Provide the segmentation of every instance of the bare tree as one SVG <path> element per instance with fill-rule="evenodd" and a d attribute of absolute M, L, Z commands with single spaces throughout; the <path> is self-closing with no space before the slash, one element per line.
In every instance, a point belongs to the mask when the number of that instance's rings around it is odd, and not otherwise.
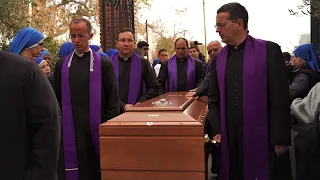
<path fill-rule="evenodd" d="M 77 17 L 88 17 L 86 18 L 96 17 L 98 8 L 97 7 L 96 1 L 92 0 L 87 0 L 89 1 L 83 0 L 78 1 L 72 0 L 64 0 L 60 1 L 56 0 L 33 0 L 32 13 L 32 26 L 33 26 L 39 29 L 47 36 L 54 38 L 66 33 L 68 30 L 68 25 L 72 18 Z M 96 18 L 92 19 L 97 22 Z"/>
<path fill-rule="evenodd" d="M 290 15 L 310 15 L 319 19 L 320 17 L 320 1 L 318 0 L 302 0 L 302 3 L 299 5 L 298 5 L 296 10 L 290 9 L 289 10 Z"/>

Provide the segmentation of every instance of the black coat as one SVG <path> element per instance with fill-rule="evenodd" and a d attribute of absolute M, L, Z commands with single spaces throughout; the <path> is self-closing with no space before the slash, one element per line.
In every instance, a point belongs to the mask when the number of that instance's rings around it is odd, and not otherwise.
<path fill-rule="evenodd" d="M 48 80 L 37 64 L 21 56 L 6 52 L 0 50 L 0 124 L 0 141 L 1 145 L 0 154 L 0 180 L 56 180 L 57 176 L 56 172 L 57 166 L 60 135 L 60 112 L 58 104 L 51 86 Z"/>

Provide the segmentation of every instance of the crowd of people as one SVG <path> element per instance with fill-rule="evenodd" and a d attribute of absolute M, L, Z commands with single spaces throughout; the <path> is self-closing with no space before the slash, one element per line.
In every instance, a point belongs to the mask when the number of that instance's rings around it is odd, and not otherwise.
<path fill-rule="evenodd" d="M 60 48 L 59 61 L 53 66 L 51 53 L 46 50 L 42 33 L 31 27 L 20 30 L 11 42 L 8 52 L 0 51 L 0 112 L 2 125 L 0 129 L 1 134 L 0 141 L 3 146 L 0 151 L 0 179 L 15 180 L 101 180 L 99 142 L 99 125 L 125 112 L 133 106 L 168 92 L 190 92 L 186 95 L 197 99 L 202 96 L 208 96 L 208 116 L 204 131 L 219 145 L 205 144 L 206 159 L 212 154 L 212 171 L 221 180 L 316 180 L 320 178 L 317 168 L 320 168 L 320 138 L 319 111 L 320 97 L 317 92 L 320 87 L 320 64 L 319 53 L 313 44 L 303 44 L 296 48 L 293 53 L 283 52 L 277 43 L 256 38 L 251 36 L 248 29 L 248 13 L 245 7 L 238 3 L 228 3 L 217 9 L 216 30 L 225 46 L 216 40 L 207 44 L 208 60 L 201 52 L 197 41 L 189 41 L 182 37 L 175 40 L 174 46 L 175 54 L 169 58 L 168 49 L 160 49 L 155 60 L 151 63 L 144 58 L 148 54 L 149 44 L 143 40 L 136 45 L 133 30 L 123 29 L 116 35 L 116 48 L 103 52 L 99 45 L 89 44 L 93 36 L 91 23 L 84 18 L 76 18 L 71 21 L 69 26 L 71 42 L 65 42 Z"/>

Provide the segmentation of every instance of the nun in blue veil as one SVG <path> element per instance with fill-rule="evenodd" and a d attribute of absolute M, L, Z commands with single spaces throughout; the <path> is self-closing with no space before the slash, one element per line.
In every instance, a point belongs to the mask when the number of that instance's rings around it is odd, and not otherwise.
<path fill-rule="evenodd" d="M 8 51 L 11 52 L 21 55 L 27 58 L 27 59 L 34 60 L 35 58 L 40 56 L 41 50 L 43 46 L 43 42 L 44 36 L 37 30 L 31 27 L 27 27 L 20 30 L 11 42 Z"/>
<path fill-rule="evenodd" d="M 58 57 L 61 59 L 65 57 L 74 51 L 75 47 L 74 49 L 74 46 L 72 42 L 66 42 L 64 43 L 63 43 L 61 47 L 60 48 L 60 49 Z"/>
<path fill-rule="evenodd" d="M 314 85 L 320 81 L 320 73 L 319 75 L 320 67 L 320 61 L 319 54 L 316 49 L 315 46 L 309 43 L 310 44 L 304 44 L 297 47 L 294 51 L 294 56 L 292 60 L 292 64 L 298 70 L 294 72 L 294 77 L 291 84 L 290 85 L 289 89 L 291 98 L 292 101 L 297 98 L 302 98 L 306 97 L 309 92 Z"/>
<path fill-rule="evenodd" d="M 93 51 L 98 52 L 102 52 L 102 50 L 100 46 L 96 45 L 89 45 L 89 46 Z"/>

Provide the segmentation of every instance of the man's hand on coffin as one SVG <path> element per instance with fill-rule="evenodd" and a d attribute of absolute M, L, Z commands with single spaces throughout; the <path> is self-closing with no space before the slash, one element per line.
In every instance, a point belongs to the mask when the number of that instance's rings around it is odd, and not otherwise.
<path fill-rule="evenodd" d="M 130 104 L 126 104 L 124 108 L 125 112 L 131 107 L 134 105 Z"/>
<path fill-rule="evenodd" d="M 195 99 L 199 99 L 199 97 L 198 97 L 196 92 L 188 92 L 186 95 L 186 97 L 195 97 Z M 190 91 L 191 91 L 191 90 L 190 89 Z"/>
<path fill-rule="evenodd" d="M 215 141 L 218 143 L 222 142 L 221 141 L 221 134 L 218 134 L 214 136 L 213 139 Z"/>
<path fill-rule="evenodd" d="M 196 87 L 195 89 L 189 90 L 189 92 L 194 92 L 198 89 Z"/>
<path fill-rule="evenodd" d="M 277 156 L 279 157 L 284 154 L 285 154 L 288 149 L 288 146 L 282 145 L 274 145 L 274 149 Z"/>

